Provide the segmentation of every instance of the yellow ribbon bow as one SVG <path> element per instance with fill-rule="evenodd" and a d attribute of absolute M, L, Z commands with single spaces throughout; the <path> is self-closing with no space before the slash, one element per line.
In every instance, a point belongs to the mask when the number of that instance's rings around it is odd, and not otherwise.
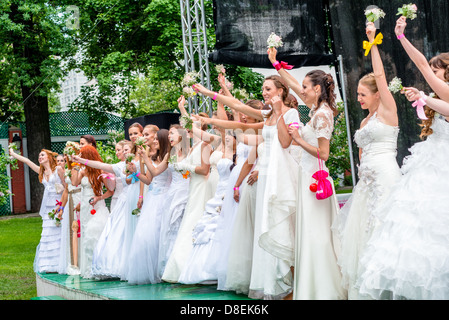
<path fill-rule="evenodd" d="M 363 41 L 363 49 L 365 49 L 365 56 L 367 56 L 373 45 L 377 45 L 382 43 L 383 37 L 382 33 L 379 33 L 375 38 L 373 42 Z"/>

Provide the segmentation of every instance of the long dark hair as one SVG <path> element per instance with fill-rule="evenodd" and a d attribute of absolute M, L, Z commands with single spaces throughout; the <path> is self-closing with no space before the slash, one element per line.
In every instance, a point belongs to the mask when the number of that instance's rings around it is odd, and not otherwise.
<path fill-rule="evenodd" d="M 167 129 L 161 129 L 156 133 L 159 145 L 159 148 L 155 154 L 153 155 L 152 160 L 157 160 L 162 161 L 166 154 L 170 153 L 171 147 L 168 136 L 169 132 Z"/>
<path fill-rule="evenodd" d="M 326 102 L 333 111 L 335 117 L 338 113 L 336 106 L 336 102 L 335 85 L 334 80 L 331 74 L 328 74 L 321 70 L 316 69 L 309 72 L 306 75 L 310 80 L 313 86 L 320 85 L 321 89 L 317 103 L 319 108 L 322 102 Z"/>

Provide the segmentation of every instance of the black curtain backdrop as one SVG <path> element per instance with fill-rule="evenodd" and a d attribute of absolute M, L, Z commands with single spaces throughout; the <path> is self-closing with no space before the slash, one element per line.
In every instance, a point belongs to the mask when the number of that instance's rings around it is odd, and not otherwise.
<path fill-rule="evenodd" d="M 366 39 L 364 10 L 373 4 L 385 11 L 386 17 L 380 20 L 379 30 L 384 36 L 383 43 L 379 46 L 388 82 L 396 76 L 401 78 L 404 86 L 413 86 L 428 93 L 431 91 L 421 74 L 410 59 L 395 36 L 394 29 L 397 18 L 397 9 L 411 1 L 395 0 L 329 0 L 319 1 L 293 0 L 283 1 L 253 0 L 229 0 L 225 1 L 214 1 L 214 17 L 217 41 L 215 49 L 209 56 L 211 62 L 258 68 L 272 68 L 266 53 L 267 47 L 266 40 L 272 31 L 283 38 L 284 46 L 278 49 L 278 58 L 297 67 L 305 66 L 336 65 L 337 76 L 342 71 L 349 114 L 351 137 L 353 137 L 367 111 L 361 110 L 360 105 L 357 101 L 357 89 L 359 78 L 372 71 L 370 54 L 365 57 L 362 45 Z M 449 0 L 418 0 L 413 2 L 418 6 L 418 18 L 408 21 L 405 34 L 415 47 L 423 53 L 428 60 L 439 53 L 448 51 L 449 39 L 448 24 Z M 395 94 L 398 110 L 400 130 L 398 141 L 397 161 L 400 166 L 405 156 L 409 155 L 409 148 L 415 143 L 419 141 L 420 121 L 410 103 L 401 94 Z M 354 164 L 359 164 L 359 151 L 352 138 Z M 334 59 L 341 55 L 343 62 L 343 71 L 339 69 Z M 330 21 L 330 29 L 326 26 Z"/>
<path fill-rule="evenodd" d="M 157 125 L 161 129 L 169 129 L 170 125 L 175 124 L 179 124 L 180 113 L 162 112 L 155 114 L 151 114 L 127 120 L 124 124 L 125 139 L 129 140 L 129 136 L 128 129 L 132 124 L 138 122 L 144 127 L 149 124 Z"/>
<path fill-rule="evenodd" d="M 383 43 L 379 46 L 388 82 L 396 76 L 401 78 L 404 86 L 413 86 L 428 93 L 432 92 L 420 72 L 408 56 L 400 43 L 396 38 L 394 31 L 397 18 L 397 9 L 412 1 L 384 0 L 330 0 L 330 10 L 332 22 L 332 30 L 336 55 L 343 56 L 343 71 L 345 83 L 351 133 L 352 138 L 359 127 L 362 120 L 367 115 L 367 111 L 361 110 L 360 105 L 357 101 L 357 88 L 359 79 L 365 74 L 372 71 L 370 54 L 365 57 L 362 43 L 366 38 L 364 9 L 371 5 L 375 5 L 382 9 L 386 14 L 385 18 L 381 19 L 378 32 L 384 34 Z M 418 0 L 413 2 L 418 6 L 418 17 L 413 20 L 408 20 L 405 33 L 410 42 L 421 52 L 426 56 L 427 60 L 440 53 L 448 51 L 449 39 L 448 27 L 449 5 L 448 0 Z M 420 122 L 415 110 L 402 94 L 394 94 L 397 103 L 400 129 L 398 140 L 398 164 L 402 165 L 404 157 L 410 154 L 408 149 L 415 143 L 420 141 L 419 136 L 421 130 L 419 126 Z M 358 149 L 353 141 L 354 160 L 358 163 Z"/>
<path fill-rule="evenodd" d="M 326 27 L 326 14 L 324 8 L 324 1 L 310 0 L 285 0 L 281 1 L 263 0 L 227 0 L 225 1 L 213 1 L 216 39 L 215 50 L 209 56 L 210 61 L 219 64 L 227 64 L 259 68 L 272 68 L 267 56 L 267 40 L 272 31 L 283 38 L 284 45 L 278 49 L 278 58 L 296 67 L 320 65 L 328 65 L 334 62 L 335 58 L 329 51 L 328 34 L 330 28 Z"/>

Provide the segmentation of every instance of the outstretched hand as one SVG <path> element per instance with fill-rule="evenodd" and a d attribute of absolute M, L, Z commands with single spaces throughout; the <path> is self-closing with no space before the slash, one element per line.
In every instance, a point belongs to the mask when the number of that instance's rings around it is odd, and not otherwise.
<path fill-rule="evenodd" d="M 404 87 L 403 90 L 403 92 L 406 98 L 410 101 L 414 101 L 419 100 L 422 96 L 421 97 L 421 92 L 417 89 L 413 87 Z"/>

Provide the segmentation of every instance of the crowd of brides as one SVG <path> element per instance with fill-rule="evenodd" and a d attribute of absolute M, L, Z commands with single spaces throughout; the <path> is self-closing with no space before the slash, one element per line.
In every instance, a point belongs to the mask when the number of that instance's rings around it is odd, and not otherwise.
<path fill-rule="evenodd" d="M 223 75 L 219 75 L 220 92 L 214 92 L 197 83 L 192 88 L 199 94 L 210 97 L 217 102 L 217 109 L 210 118 L 207 114 L 189 115 L 184 106 L 185 98 L 181 96 L 177 101 L 183 120 L 167 129 L 135 123 L 128 128 L 129 139 L 116 143 L 116 154 L 120 162 L 111 165 L 102 161 L 91 136 L 82 136 L 79 142 L 67 143 L 76 152 L 66 155 L 67 170 L 57 164 L 55 154 L 44 148 L 39 155 L 39 165 L 10 150 L 11 155 L 30 166 L 45 187 L 40 214 L 43 220 L 43 228 L 34 263 L 35 272 L 55 272 L 99 280 L 116 278 L 134 285 L 164 282 L 187 284 L 216 285 L 218 290 L 232 291 L 257 299 L 449 299 L 449 195 L 447 187 L 449 147 L 449 53 L 442 53 L 428 61 L 404 36 L 406 18 L 400 17 L 394 30 L 398 40 L 434 92 L 426 94 L 414 87 L 405 87 L 401 91 L 412 104 L 426 105 L 420 142 L 411 147 L 401 166 L 396 161 L 399 126 L 396 103 L 388 86 L 378 46 L 375 41 L 376 29 L 372 22 L 366 25 L 373 71 L 360 78 L 357 93 L 361 108 L 368 112 L 353 137 L 360 151 L 359 179 L 348 202 L 340 209 L 334 189 L 324 197 L 312 189 L 318 170 L 331 183 L 325 163 L 330 156 L 329 147 L 336 110 L 334 78 L 320 70 L 309 71 L 301 82 L 291 76 L 283 63 L 276 60 L 276 48 L 269 48 L 267 54 L 277 73 L 264 79 L 262 90 L 263 102 L 254 99 L 244 103 L 230 95 Z M 301 123 L 296 100 L 289 90 L 297 94 L 310 110 L 310 122 Z M 110 209 L 104 202 L 110 196 Z"/>

